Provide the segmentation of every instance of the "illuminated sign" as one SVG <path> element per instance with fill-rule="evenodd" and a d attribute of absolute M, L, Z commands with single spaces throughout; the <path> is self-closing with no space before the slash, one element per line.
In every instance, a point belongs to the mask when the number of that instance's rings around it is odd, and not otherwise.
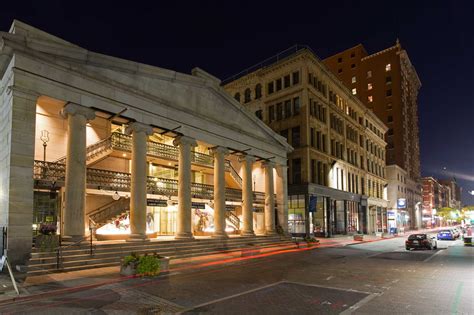
<path fill-rule="evenodd" d="M 397 208 L 400 209 L 406 209 L 406 199 L 404 198 L 400 198 L 398 199 L 397 200 Z"/>

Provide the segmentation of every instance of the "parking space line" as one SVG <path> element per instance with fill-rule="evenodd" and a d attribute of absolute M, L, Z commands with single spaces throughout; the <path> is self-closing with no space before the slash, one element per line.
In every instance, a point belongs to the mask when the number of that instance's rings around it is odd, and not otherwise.
<path fill-rule="evenodd" d="M 365 304 L 369 302 L 376 297 L 382 294 L 378 293 L 373 293 L 369 295 L 344 311 L 339 314 L 341 315 L 345 315 L 352 314 L 355 310 L 359 308 Z"/>
<path fill-rule="evenodd" d="M 439 250 L 438 251 L 430 256 L 424 260 L 423 261 L 423 262 L 427 262 L 434 258 L 434 256 L 435 256 L 442 252 L 443 251 Z"/>

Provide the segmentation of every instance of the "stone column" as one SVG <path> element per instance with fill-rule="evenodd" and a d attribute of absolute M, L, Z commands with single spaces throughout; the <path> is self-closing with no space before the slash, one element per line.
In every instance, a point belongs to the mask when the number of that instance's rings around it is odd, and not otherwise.
<path fill-rule="evenodd" d="M 228 150 L 223 147 L 216 147 L 211 150 L 214 156 L 214 229 L 213 238 L 228 238 L 227 234 L 225 230 L 226 226 L 226 221 L 225 214 L 226 210 L 225 199 L 225 155 L 228 154 Z"/>
<path fill-rule="evenodd" d="M 264 211 L 265 219 L 264 217 L 265 225 L 265 235 L 276 235 L 275 224 L 275 217 L 274 212 L 275 205 L 274 192 L 273 171 L 275 164 L 272 162 L 267 161 L 267 162 L 262 163 L 262 166 L 265 170 L 265 207 Z"/>
<path fill-rule="evenodd" d="M 249 155 L 245 155 L 238 160 L 242 163 L 243 174 L 242 172 L 242 211 L 243 225 L 241 229 L 241 236 L 254 236 L 255 234 L 253 230 L 253 203 L 252 176 L 252 168 L 255 158 Z"/>
<path fill-rule="evenodd" d="M 284 165 L 277 165 L 276 169 L 277 173 L 276 190 L 277 199 L 278 219 L 278 225 L 282 228 L 284 233 L 287 234 L 288 232 L 288 190 L 287 181 L 288 183 L 287 174 L 288 166 Z"/>
<path fill-rule="evenodd" d="M 61 116 L 67 120 L 68 127 L 67 136 L 66 170 L 65 187 L 65 206 L 63 216 L 63 237 L 72 241 L 76 241 L 85 236 L 85 205 L 86 183 L 86 122 L 95 118 L 95 111 L 87 107 L 71 103 L 68 103 L 61 111 Z"/>
<path fill-rule="evenodd" d="M 132 136 L 131 172 L 131 183 L 130 206 L 130 227 L 131 233 L 127 241 L 133 242 L 149 240 L 146 235 L 147 195 L 147 177 L 148 171 L 147 166 L 147 137 L 153 133 L 153 130 L 151 126 L 136 122 L 132 122 L 127 128 L 126 133 Z"/>
<path fill-rule="evenodd" d="M 173 143 L 174 145 L 179 147 L 178 176 L 178 200 L 177 231 L 175 237 L 177 239 L 193 239 L 191 217 L 191 208 L 192 204 L 191 193 L 191 149 L 197 145 L 195 140 L 186 136 L 180 136 L 175 139 Z"/>
<path fill-rule="evenodd" d="M 0 91 L 0 227 L 8 227 L 7 247 L 8 251 L 8 258 L 12 266 L 25 265 L 29 259 L 32 247 L 32 233 L 34 194 L 33 190 L 34 186 L 33 176 L 34 172 L 34 163 L 35 141 L 41 141 L 35 138 L 36 106 L 38 96 L 35 92 L 21 89 L 13 85 L 13 75 L 8 71 L 4 78 L 10 77 L 11 81 L 5 81 L 5 88 Z"/>

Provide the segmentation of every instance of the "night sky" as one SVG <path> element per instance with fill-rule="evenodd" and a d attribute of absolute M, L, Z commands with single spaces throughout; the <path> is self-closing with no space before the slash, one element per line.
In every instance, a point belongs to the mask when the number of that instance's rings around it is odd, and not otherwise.
<path fill-rule="evenodd" d="M 89 50 L 187 73 L 196 65 L 218 77 L 224 79 L 295 44 L 308 44 L 321 59 L 360 43 L 371 53 L 392 46 L 398 37 L 408 54 L 422 82 L 419 98 L 421 160 L 423 176 L 448 177 L 453 175 L 464 189 L 463 203 L 474 205 L 474 197 L 466 192 L 474 189 L 474 66 L 474 6 L 472 1 L 284 1 L 203 1 L 180 2 L 176 1 L 122 1 L 94 1 L 37 1 L 24 1 L 16 6 L 21 1 L 5 1 L 0 7 L 0 31 L 8 31 L 13 19 L 18 19 Z"/>

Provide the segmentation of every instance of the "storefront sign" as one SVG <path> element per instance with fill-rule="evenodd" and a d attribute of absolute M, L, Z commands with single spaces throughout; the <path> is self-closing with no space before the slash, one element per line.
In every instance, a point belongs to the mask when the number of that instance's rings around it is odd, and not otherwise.
<path fill-rule="evenodd" d="M 310 196 L 309 201 L 309 212 L 311 212 L 315 213 L 317 209 L 317 196 Z"/>
<path fill-rule="evenodd" d="M 147 199 L 147 206 L 156 207 L 166 207 L 167 205 L 167 200 L 161 199 Z"/>
<path fill-rule="evenodd" d="M 397 201 L 397 208 L 400 209 L 406 209 L 406 199 L 404 198 L 398 198 Z"/>
<path fill-rule="evenodd" d="M 396 215 L 394 211 L 387 211 L 387 216 L 388 220 L 394 220 L 396 219 Z"/>
<path fill-rule="evenodd" d="M 192 202 L 192 208 L 195 209 L 205 209 L 205 203 L 200 203 Z"/>

